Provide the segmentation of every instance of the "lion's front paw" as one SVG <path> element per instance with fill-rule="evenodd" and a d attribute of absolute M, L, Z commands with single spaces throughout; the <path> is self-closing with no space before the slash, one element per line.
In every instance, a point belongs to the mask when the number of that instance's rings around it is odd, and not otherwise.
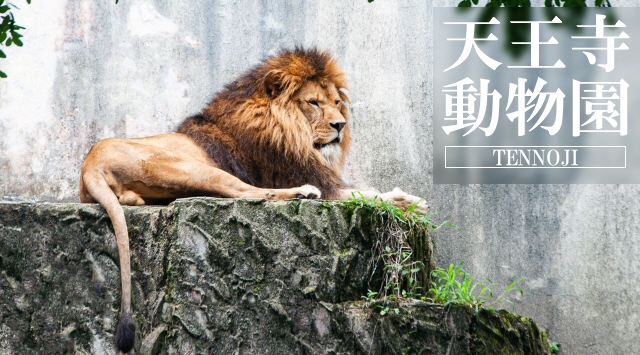
<path fill-rule="evenodd" d="M 394 205 L 405 210 L 411 206 L 411 205 L 416 204 L 415 210 L 422 213 L 426 213 L 428 209 L 428 206 L 425 200 L 419 197 L 408 194 L 404 192 L 398 188 L 394 188 L 392 191 L 381 195 L 380 197 L 384 199 L 393 201 Z"/>
<path fill-rule="evenodd" d="M 298 192 L 296 193 L 295 198 L 306 199 L 317 199 L 321 197 L 321 193 L 319 189 L 314 186 L 310 185 L 305 185 L 298 188 L 297 187 Z"/>

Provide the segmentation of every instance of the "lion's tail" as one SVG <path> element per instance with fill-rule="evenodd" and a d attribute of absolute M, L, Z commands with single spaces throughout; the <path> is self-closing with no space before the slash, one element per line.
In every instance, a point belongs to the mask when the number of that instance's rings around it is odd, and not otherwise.
<path fill-rule="evenodd" d="M 83 183 L 89 193 L 107 212 L 112 222 L 116 236 L 120 263 L 122 289 L 121 298 L 121 312 L 115 338 L 118 349 L 125 353 L 129 352 L 133 347 L 135 340 L 135 325 L 133 321 L 131 309 L 131 279 L 130 260 L 129 239 L 127 227 L 123 209 L 116 196 L 110 188 L 101 172 L 96 171 L 83 174 Z"/>

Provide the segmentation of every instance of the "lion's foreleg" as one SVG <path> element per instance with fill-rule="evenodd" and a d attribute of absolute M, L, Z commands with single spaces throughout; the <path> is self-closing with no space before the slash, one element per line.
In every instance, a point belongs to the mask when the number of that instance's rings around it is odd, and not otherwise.
<path fill-rule="evenodd" d="M 354 197 L 357 198 L 362 197 L 366 199 L 379 198 L 383 200 L 390 201 L 396 206 L 403 209 L 406 209 L 413 204 L 416 204 L 417 210 L 424 213 L 429 208 L 424 199 L 406 193 L 398 188 L 394 188 L 393 190 L 385 193 L 381 193 L 376 191 L 372 191 L 352 189 L 347 189 L 341 190 L 341 198 L 339 199 L 347 200 Z"/>
<path fill-rule="evenodd" d="M 263 198 L 271 200 L 283 200 L 297 198 L 304 198 L 313 199 L 320 198 L 321 194 L 320 190 L 313 186 L 309 185 L 286 189 L 268 189 L 256 187 L 245 183 L 236 177 L 220 169 L 213 168 L 211 179 L 215 181 L 212 185 L 216 194 L 223 197 L 238 198 Z"/>
<path fill-rule="evenodd" d="M 227 172 L 214 166 L 194 161 L 185 161 L 177 162 L 158 159 L 154 165 L 154 169 L 149 170 L 150 175 L 145 177 L 145 183 L 150 186 L 167 186 L 169 190 L 180 191 L 187 191 L 191 194 L 202 194 L 210 196 L 233 198 L 263 198 L 271 200 L 283 200 L 297 198 L 318 198 L 322 195 L 316 187 L 309 185 L 285 189 L 270 189 L 256 187 L 246 183 Z"/>

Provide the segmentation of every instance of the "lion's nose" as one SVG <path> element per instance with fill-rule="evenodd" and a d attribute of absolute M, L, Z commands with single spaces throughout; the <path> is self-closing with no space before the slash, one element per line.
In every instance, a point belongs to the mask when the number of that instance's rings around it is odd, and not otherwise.
<path fill-rule="evenodd" d="M 337 130 L 337 132 L 339 132 L 343 129 L 346 124 L 346 122 L 337 122 L 335 123 L 330 123 L 330 126 Z"/>

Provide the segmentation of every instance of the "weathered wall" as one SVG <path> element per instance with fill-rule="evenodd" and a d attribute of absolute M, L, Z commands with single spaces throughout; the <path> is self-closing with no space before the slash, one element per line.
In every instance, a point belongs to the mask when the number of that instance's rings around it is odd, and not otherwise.
<path fill-rule="evenodd" d="M 432 208 L 463 228 L 441 232 L 436 245 L 441 265 L 462 260 L 473 275 L 490 278 L 502 285 L 517 277 L 526 276 L 524 296 L 516 300 L 516 311 L 534 317 L 569 354 L 640 353 L 640 344 L 634 340 L 640 332 L 640 288 L 634 276 L 640 272 L 640 206 L 637 202 L 640 190 L 636 185 L 530 185 L 434 186 L 431 182 L 431 125 L 432 6 L 453 6 L 458 0 L 412 1 L 313 1 L 197 2 L 158 0 L 123 0 L 117 5 L 105 0 L 37 1 L 15 14 L 25 27 L 25 47 L 7 49 L 8 59 L 0 60 L 0 68 L 9 74 L 9 79 L 0 81 L 0 192 L 5 199 L 76 201 L 79 166 L 89 147 L 99 139 L 112 136 L 129 137 L 168 132 L 185 116 L 199 111 L 220 87 L 264 56 L 295 44 L 316 45 L 334 52 L 351 82 L 354 146 L 346 173 L 350 180 L 384 189 L 399 186 L 413 193 L 428 196 Z M 613 5 L 637 6 L 637 0 L 618 0 Z"/>

